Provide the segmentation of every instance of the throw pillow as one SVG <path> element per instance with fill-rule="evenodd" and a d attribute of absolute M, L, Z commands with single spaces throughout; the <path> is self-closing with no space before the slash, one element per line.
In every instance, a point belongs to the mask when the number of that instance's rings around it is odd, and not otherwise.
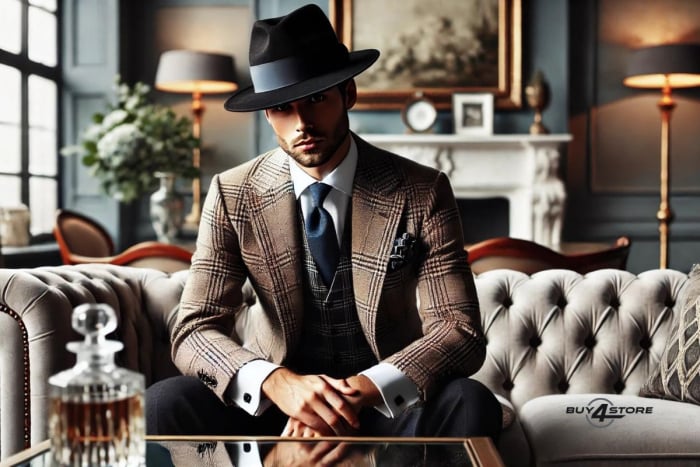
<path fill-rule="evenodd" d="M 667 342 L 662 358 L 657 369 L 640 391 L 640 396 L 661 398 L 693 403 L 700 405 L 700 264 L 696 264 L 689 275 L 689 282 L 683 296 L 683 303 Z"/>

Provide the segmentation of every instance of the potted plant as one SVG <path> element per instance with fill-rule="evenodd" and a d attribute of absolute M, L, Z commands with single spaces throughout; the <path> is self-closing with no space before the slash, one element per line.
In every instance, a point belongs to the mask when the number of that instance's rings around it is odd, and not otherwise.
<path fill-rule="evenodd" d="M 92 117 L 92 123 L 82 132 L 79 144 L 64 148 L 61 152 L 65 155 L 78 155 L 84 165 L 90 168 L 91 174 L 99 179 L 101 188 L 105 193 L 122 202 L 128 203 L 156 190 L 161 185 L 157 199 L 151 201 L 151 215 L 158 238 L 162 241 L 171 241 L 182 224 L 183 203 L 174 191 L 174 179 L 178 177 L 190 179 L 198 175 L 198 170 L 193 164 L 192 156 L 193 150 L 198 144 L 198 139 L 193 136 L 191 119 L 176 115 L 172 109 L 153 103 L 149 98 L 150 86 L 140 81 L 130 86 L 116 78 L 116 102 L 108 104 L 106 113 L 97 112 Z"/>

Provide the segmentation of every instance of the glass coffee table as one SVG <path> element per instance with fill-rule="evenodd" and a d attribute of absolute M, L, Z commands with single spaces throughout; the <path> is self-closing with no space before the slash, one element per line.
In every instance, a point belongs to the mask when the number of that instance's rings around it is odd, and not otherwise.
<path fill-rule="evenodd" d="M 504 465 L 490 438 L 294 438 L 286 437 L 181 437 L 147 436 L 146 466 L 151 467 L 190 466 L 271 466 L 275 467 L 325 465 L 348 466 L 396 466 L 407 467 L 438 466 L 442 467 L 457 466 L 469 466 L 500 467 Z M 44 441 L 1 462 L 0 466 L 45 467 L 52 466 L 48 440 Z"/>

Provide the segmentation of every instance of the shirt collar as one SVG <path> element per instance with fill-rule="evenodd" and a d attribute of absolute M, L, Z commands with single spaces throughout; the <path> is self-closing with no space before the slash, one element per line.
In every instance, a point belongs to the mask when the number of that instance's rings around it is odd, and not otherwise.
<path fill-rule="evenodd" d="M 347 155 L 339 165 L 331 172 L 320 181 L 329 185 L 350 197 L 352 196 L 352 188 L 357 165 L 358 156 L 357 147 L 353 138 L 350 135 L 350 147 Z M 288 156 L 290 160 L 289 166 L 291 178 L 294 186 L 295 195 L 297 200 L 309 185 L 319 181 L 309 175 L 295 162 L 291 156 Z"/>

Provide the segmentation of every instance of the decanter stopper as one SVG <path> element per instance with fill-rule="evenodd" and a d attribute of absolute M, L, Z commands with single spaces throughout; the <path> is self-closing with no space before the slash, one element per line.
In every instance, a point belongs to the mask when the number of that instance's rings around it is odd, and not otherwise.
<path fill-rule="evenodd" d="M 117 329 L 117 320 L 115 312 L 108 304 L 83 304 L 74 309 L 71 321 L 73 329 L 86 337 L 83 342 L 71 342 L 66 345 L 68 350 L 78 355 L 78 362 L 85 362 L 89 364 L 112 363 L 114 354 L 123 348 L 123 344 L 119 341 L 107 340 L 106 335 Z"/>

